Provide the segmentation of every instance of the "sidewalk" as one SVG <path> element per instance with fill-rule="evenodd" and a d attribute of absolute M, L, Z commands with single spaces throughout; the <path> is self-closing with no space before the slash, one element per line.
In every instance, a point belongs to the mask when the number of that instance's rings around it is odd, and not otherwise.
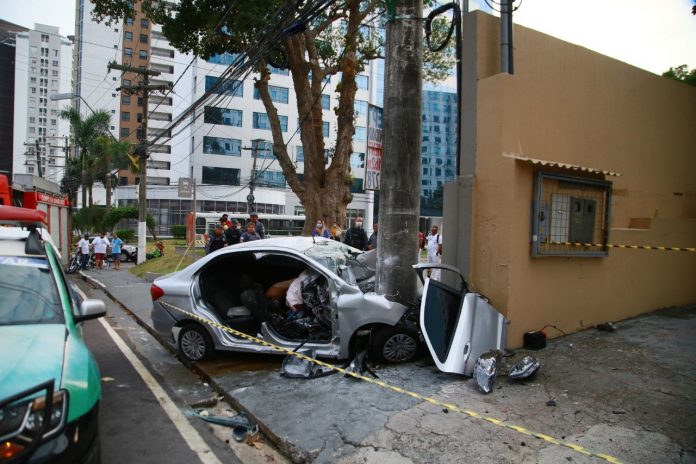
<path fill-rule="evenodd" d="M 216 359 L 196 366 L 235 407 L 249 414 L 269 438 L 296 462 L 341 463 L 363 462 L 385 464 L 395 463 L 522 462 L 605 462 L 613 458 L 626 463 L 696 463 L 696 304 L 684 308 L 669 309 L 617 323 L 617 332 L 601 332 L 594 329 L 550 341 L 546 349 L 530 353 L 541 361 L 542 367 L 534 379 L 519 383 L 500 376 L 491 395 L 480 394 L 471 379 L 438 372 L 427 355 L 417 362 L 396 366 L 376 366 L 379 381 L 433 398 L 440 406 L 369 383 L 335 375 L 313 380 L 286 379 L 280 376 L 281 356 L 262 356 L 223 352 Z M 89 271 L 85 274 L 103 284 L 107 293 L 131 312 L 145 326 L 150 326 L 150 284 L 125 271 Z M 609 457 L 589 457 L 567 446 L 571 444 Z M 458 412 L 442 406 L 443 401 L 467 412 Z M 547 440 L 530 436 L 527 432 L 546 434 Z M 522 427 L 516 431 L 505 424 Z M 484 421 L 475 414 L 493 419 Z M 526 353 L 518 351 L 516 360 Z M 554 439 L 567 445 L 553 444 Z"/>

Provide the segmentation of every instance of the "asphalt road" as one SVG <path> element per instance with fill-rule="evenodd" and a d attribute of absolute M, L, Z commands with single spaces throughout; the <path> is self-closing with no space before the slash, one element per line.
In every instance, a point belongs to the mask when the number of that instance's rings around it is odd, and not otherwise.
<path fill-rule="evenodd" d="M 100 412 L 100 431 L 103 463 L 148 463 L 176 462 L 216 464 L 241 462 L 227 444 L 214 433 L 211 426 L 191 416 L 189 404 L 216 396 L 209 388 L 171 357 L 159 344 L 140 328 L 118 307 L 100 292 L 81 285 L 88 296 L 102 299 L 107 305 L 107 317 L 84 324 L 84 336 L 99 365 L 102 379 L 102 400 Z M 166 369 L 167 382 L 158 370 Z"/>

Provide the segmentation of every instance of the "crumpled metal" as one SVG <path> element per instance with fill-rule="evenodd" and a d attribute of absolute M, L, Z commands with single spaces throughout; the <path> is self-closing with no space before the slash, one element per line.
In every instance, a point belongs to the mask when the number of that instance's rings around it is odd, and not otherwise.
<path fill-rule="evenodd" d="M 294 378 L 311 379 L 326 376 L 337 372 L 336 370 L 323 366 L 317 364 L 305 358 L 301 358 L 290 354 L 284 358 L 282 365 L 282 376 L 288 378 Z M 300 351 L 300 353 L 313 359 L 315 358 L 315 353 L 311 350 Z"/>
<path fill-rule="evenodd" d="M 513 379 L 523 379 L 528 378 L 532 376 L 537 372 L 540 367 L 540 362 L 535 358 L 531 356 L 525 356 L 511 367 L 509 371 L 508 376 Z"/>
<path fill-rule="evenodd" d="M 480 391 L 487 394 L 492 391 L 497 376 L 498 366 L 498 361 L 501 355 L 500 351 L 493 350 L 483 354 L 478 358 L 474 367 L 473 376 Z"/>

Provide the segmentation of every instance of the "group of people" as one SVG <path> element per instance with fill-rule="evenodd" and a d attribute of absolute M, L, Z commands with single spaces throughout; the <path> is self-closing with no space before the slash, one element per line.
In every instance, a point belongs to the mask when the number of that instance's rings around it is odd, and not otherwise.
<path fill-rule="evenodd" d="M 263 239 L 265 238 L 265 230 L 263 225 L 258 219 L 258 213 L 252 212 L 248 221 L 243 231 L 241 224 L 235 219 L 230 220 L 228 214 L 223 214 L 218 222 L 214 225 L 213 229 L 209 234 L 209 238 L 207 246 L 208 253 L 211 253 L 222 248 L 239 243 Z"/>
<path fill-rule="evenodd" d="M 90 250 L 94 250 L 96 265 L 97 269 L 102 269 L 109 247 L 114 264 L 114 270 L 120 270 L 120 266 L 121 248 L 124 242 L 119 238 L 117 233 L 111 234 L 111 240 L 107 237 L 105 232 L 101 232 L 99 237 L 94 238 L 91 245 L 89 241 L 89 235 L 85 234 L 78 242 L 76 246 L 80 251 L 80 264 L 82 268 L 87 268 L 90 257 Z"/>
<path fill-rule="evenodd" d="M 343 231 L 337 224 L 336 221 L 332 223 L 331 227 L 326 228 L 323 220 L 320 219 L 316 222 L 314 230 L 313 228 L 310 236 L 315 237 L 322 237 L 329 238 L 333 240 L 341 241 L 341 238 Z"/>

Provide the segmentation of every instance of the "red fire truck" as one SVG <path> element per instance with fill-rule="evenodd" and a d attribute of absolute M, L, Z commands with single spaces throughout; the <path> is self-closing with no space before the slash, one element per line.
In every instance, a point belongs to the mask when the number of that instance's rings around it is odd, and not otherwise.
<path fill-rule="evenodd" d="M 0 174 L 0 205 L 15 206 L 38 210 L 45 213 L 49 232 L 61 254 L 61 259 L 66 263 L 70 256 L 71 248 L 71 228 L 70 204 L 66 195 L 61 194 L 58 185 L 39 177 L 23 174 L 16 174 L 12 185 L 6 175 Z"/>

